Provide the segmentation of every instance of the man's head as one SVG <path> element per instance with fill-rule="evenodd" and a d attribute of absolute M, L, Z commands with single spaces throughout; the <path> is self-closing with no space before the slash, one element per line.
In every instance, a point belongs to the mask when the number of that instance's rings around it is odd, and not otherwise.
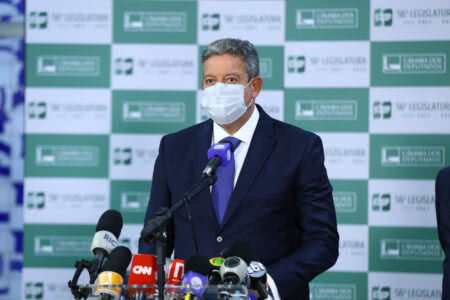
<path fill-rule="evenodd" d="M 241 126 L 246 122 L 251 115 L 254 109 L 255 98 L 258 96 L 262 86 L 262 80 L 259 76 L 259 58 L 255 47 L 250 42 L 237 39 L 222 39 L 213 42 L 206 47 L 202 53 L 203 73 L 202 87 L 204 90 L 219 83 L 245 86 L 243 101 L 248 108 L 244 114 L 232 124 L 237 123 Z"/>
<path fill-rule="evenodd" d="M 259 59 L 257 51 L 253 44 L 247 41 L 236 39 L 227 38 L 227 39 L 216 40 L 208 45 L 204 50 L 202 54 L 202 64 L 204 64 L 210 57 L 215 56 L 226 54 L 239 58 L 245 63 L 245 70 L 248 76 L 248 80 L 255 77 L 259 76 Z"/>

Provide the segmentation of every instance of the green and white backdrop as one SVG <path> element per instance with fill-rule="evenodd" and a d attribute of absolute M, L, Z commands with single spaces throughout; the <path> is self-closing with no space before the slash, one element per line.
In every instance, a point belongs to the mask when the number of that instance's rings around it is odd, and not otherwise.
<path fill-rule="evenodd" d="M 135 252 L 151 187 L 153 169 L 161 136 L 207 119 L 200 107 L 201 52 L 205 45 L 219 38 L 236 37 L 249 40 L 257 46 L 260 56 L 263 91 L 257 100 L 273 117 L 317 133 L 323 138 L 328 173 L 332 182 L 341 238 L 339 259 L 334 268 L 311 282 L 311 299 L 393 300 L 398 299 L 440 299 L 441 289 L 443 252 L 438 242 L 434 206 L 434 180 L 438 170 L 450 163 L 450 2 L 446 0 L 348 0 L 222 1 L 80 0 L 76 1 L 28 0 L 26 10 L 26 90 L 25 129 L 26 135 L 23 299 L 70 299 L 67 282 L 74 273 L 73 263 L 80 258 L 91 258 L 89 250 L 95 226 L 101 213 L 108 208 L 121 210 L 126 224 L 120 240 Z"/>

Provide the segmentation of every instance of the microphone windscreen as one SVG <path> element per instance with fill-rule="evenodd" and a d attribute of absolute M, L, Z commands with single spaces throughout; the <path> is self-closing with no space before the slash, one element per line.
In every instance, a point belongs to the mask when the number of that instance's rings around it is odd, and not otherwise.
<path fill-rule="evenodd" d="M 188 258 L 185 263 L 184 268 L 184 273 L 186 274 L 190 271 L 196 272 L 196 273 L 204 275 L 208 275 L 210 268 L 210 264 L 209 259 L 201 255 L 196 254 Z"/>
<path fill-rule="evenodd" d="M 123 277 L 124 277 L 128 267 L 131 261 L 132 255 L 131 251 L 126 247 L 122 246 L 117 246 L 119 247 L 114 248 L 110 254 L 108 261 L 105 263 L 102 269 L 102 272 L 109 271 L 115 272 L 119 274 Z"/>
<path fill-rule="evenodd" d="M 248 264 L 253 260 L 255 260 L 255 250 L 253 244 L 247 239 L 242 239 L 233 243 L 230 248 L 224 250 L 223 255 L 224 258 L 233 257 L 231 256 L 236 256 L 241 258 Z"/>
<path fill-rule="evenodd" d="M 96 227 L 96 232 L 101 231 L 107 231 L 113 233 L 116 238 L 118 239 L 120 235 L 123 225 L 123 221 L 121 213 L 116 210 L 111 209 L 104 212 L 99 219 L 99 220 Z"/>

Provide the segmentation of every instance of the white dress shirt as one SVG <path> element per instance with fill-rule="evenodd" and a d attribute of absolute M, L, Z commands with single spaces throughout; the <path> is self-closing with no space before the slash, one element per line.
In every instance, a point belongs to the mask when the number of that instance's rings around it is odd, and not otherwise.
<path fill-rule="evenodd" d="M 247 122 L 232 136 L 239 139 L 241 142 L 234 152 L 235 164 L 235 169 L 234 186 L 236 186 L 237 181 L 250 146 L 251 141 L 257 125 L 260 115 L 258 109 L 255 107 L 254 111 Z M 214 122 L 213 131 L 212 144 L 217 143 L 224 138 L 230 136 L 223 128 Z M 272 291 L 273 297 L 269 296 L 269 299 L 279 300 L 280 298 L 275 282 L 269 274 L 267 274 L 267 282 L 270 290 Z"/>
<path fill-rule="evenodd" d="M 235 164 L 235 168 L 234 187 L 236 184 L 245 159 L 254 133 L 259 119 L 259 113 L 256 107 L 255 107 L 253 112 L 249 119 L 233 136 L 241 141 L 240 145 L 236 149 L 234 153 Z M 214 122 L 213 131 L 212 144 L 218 143 L 220 141 L 224 138 L 230 136 L 222 127 Z"/>

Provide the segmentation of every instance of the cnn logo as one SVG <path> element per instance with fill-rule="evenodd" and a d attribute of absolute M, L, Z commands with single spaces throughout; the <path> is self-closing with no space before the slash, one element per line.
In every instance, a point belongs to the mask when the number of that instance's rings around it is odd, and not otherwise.
<path fill-rule="evenodd" d="M 132 268 L 132 272 L 139 275 L 152 275 L 152 267 L 137 265 Z"/>

